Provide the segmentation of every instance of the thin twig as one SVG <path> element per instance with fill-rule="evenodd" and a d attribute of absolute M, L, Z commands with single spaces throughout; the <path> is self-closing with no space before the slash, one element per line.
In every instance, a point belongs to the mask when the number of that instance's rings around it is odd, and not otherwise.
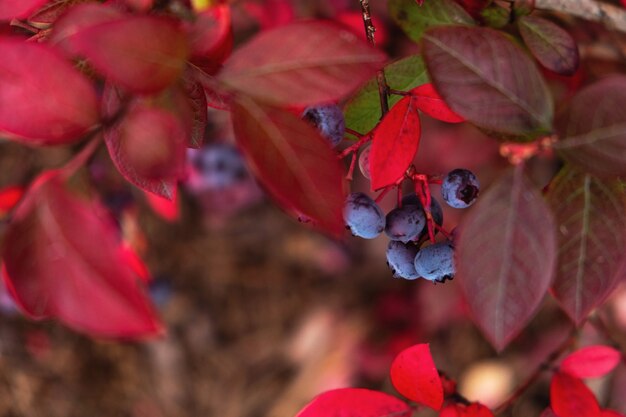
<path fill-rule="evenodd" d="M 535 0 L 535 8 L 543 10 L 564 13 L 586 20 L 598 22 L 606 26 L 607 28 L 622 32 L 626 32 L 626 10 L 620 7 L 594 0 Z M 513 2 L 516 0 L 504 0 L 508 2 Z"/>
<path fill-rule="evenodd" d="M 359 0 L 360 2 L 365 30 L 368 41 L 374 46 L 376 45 L 375 40 L 375 32 L 376 30 L 372 22 L 369 4 L 369 0 Z M 377 72 L 377 80 L 380 103 L 382 116 L 383 116 L 389 111 L 388 98 L 388 87 L 384 71 L 385 70 L 381 69 Z"/>

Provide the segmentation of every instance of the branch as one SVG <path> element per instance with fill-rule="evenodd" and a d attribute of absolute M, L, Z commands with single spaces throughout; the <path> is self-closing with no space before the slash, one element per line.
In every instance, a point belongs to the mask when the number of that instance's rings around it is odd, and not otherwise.
<path fill-rule="evenodd" d="M 543 10 L 564 13 L 583 19 L 601 23 L 610 29 L 626 33 L 626 9 L 613 5 L 593 0 L 535 0 L 535 8 Z M 509 2 L 515 2 L 515 0 L 505 0 Z"/>
<path fill-rule="evenodd" d="M 361 6 L 362 14 L 366 35 L 368 40 L 371 45 L 375 46 L 375 32 L 376 30 L 372 22 L 369 4 L 369 0 L 359 0 Z M 383 68 L 377 72 L 377 80 L 380 102 L 382 117 L 389 111 L 388 98 L 388 88 Z"/>

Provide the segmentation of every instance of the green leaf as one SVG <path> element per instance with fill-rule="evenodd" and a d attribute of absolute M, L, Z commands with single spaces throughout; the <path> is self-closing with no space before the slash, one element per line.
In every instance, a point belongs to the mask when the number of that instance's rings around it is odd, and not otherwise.
<path fill-rule="evenodd" d="M 346 104 L 344 108 L 346 127 L 361 133 L 365 134 L 372 130 L 381 118 L 381 113 L 377 81 L 375 77 L 367 82 Z M 424 63 L 420 56 L 414 55 L 400 60 L 388 65 L 385 69 L 385 73 L 388 84 L 392 89 L 406 91 L 429 82 Z M 400 100 L 401 96 L 395 95 L 391 95 L 388 100 L 390 108 Z"/>
<path fill-rule="evenodd" d="M 603 180 L 581 171 L 572 166 L 566 165 L 550 186 L 547 197 L 556 218 L 558 227 L 558 263 L 557 274 L 552 287 L 552 293 L 562 307 L 575 323 L 580 324 L 592 310 L 602 304 L 620 280 L 620 269 L 624 269 L 626 246 L 626 218 L 624 193 L 618 180 Z"/>
<path fill-rule="evenodd" d="M 388 5 L 389 13 L 393 20 L 402 28 L 409 38 L 416 42 L 420 41 L 425 31 L 430 28 L 435 26 L 461 24 L 470 25 L 474 25 L 475 23 L 471 16 L 458 4 L 452 0 L 430 0 L 425 2 L 419 7 L 414 0 L 389 0 Z"/>

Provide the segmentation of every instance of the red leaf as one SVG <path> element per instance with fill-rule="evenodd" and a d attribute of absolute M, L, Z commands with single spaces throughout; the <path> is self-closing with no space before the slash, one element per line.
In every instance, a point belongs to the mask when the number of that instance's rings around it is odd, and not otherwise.
<path fill-rule="evenodd" d="M 133 272 L 141 281 L 145 283 L 149 283 L 152 279 L 149 270 L 143 261 L 132 247 L 127 243 L 123 243 L 120 247 L 120 251 L 124 264 L 129 266 Z"/>
<path fill-rule="evenodd" d="M 143 101 L 138 99 L 130 104 L 125 117 L 118 123 L 104 132 L 104 138 L 112 160 L 120 173 L 130 182 L 142 189 L 172 200 L 177 180 L 183 177 L 185 170 L 185 151 L 187 142 L 184 125 L 176 115 L 161 107 L 151 107 L 149 100 Z M 118 92 L 109 85 L 105 90 L 103 100 L 106 114 L 114 114 L 119 106 Z"/>
<path fill-rule="evenodd" d="M 244 97 L 241 97 L 233 103 L 232 112 L 233 125 L 237 141 L 257 177 L 277 202 L 282 207 L 296 217 L 303 215 L 309 218 L 324 231 L 334 236 L 339 236 L 343 233 L 344 227 L 342 212 L 345 196 L 343 181 L 343 171 L 335 153 L 317 130 L 292 113 L 274 108 L 264 106 Z"/>
<path fill-rule="evenodd" d="M 589 346 L 578 350 L 567 356 L 563 361 L 560 367 L 561 371 L 575 377 L 581 378 L 600 377 L 612 371 L 620 363 L 621 355 L 619 351 L 611 347 L 607 346 L 598 345 L 596 346 Z"/>
<path fill-rule="evenodd" d="M 132 339 L 153 336 L 161 332 L 161 325 L 130 267 L 125 263 L 115 225 L 110 222 L 102 207 L 95 202 L 82 199 L 70 193 L 56 171 L 47 171 L 35 181 L 18 207 L 8 228 L 2 256 L 6 270 L 5 279 L 12 295 L 27 315 L 35 319 L 56 318 L 71 328 L 93 336 Z"/>
<path fill-rule="evenodd" d="M 626 213 L 624 209 L 624 194 L 619 180 L 600 179 L 566 165 L 550 185 L 547 196 L 558 224 L 558 255 L 559 259 L 556 277 L 552 285 L 552 293 L 561 306 L 576 324 L 580 324 L 592 310 L 603 303 L 620 281 L 620 271 L 625 261 L 624 254 L 626 250 Z"/>
<path fill-rule="evenodd" d="M 217 79 L 201 70 L 197 67 L 192 65 L 193 66 L 189 66 L 189 72 L 193 78 L 200 84 L 204 90 L 206 102 L 207 106 L 222 110 L 229 110 L 230 102 L 230 98 L 223 90 Z"/>
<path fill-rule="evenodd" d="M 506 172 L 479 199 L 465 218 L 457 246 L 457 274 L 460 280 L 461 288 L 470 308 L 473 318 L 496 349 L 501 350 L 520 332 L 539 306 L 553 278 L 556 261 L 556 248 L 555 227 L 550 210 L 540 193 L 525 178 L 522 165 Z"/>
<path fill-rule="evenodd" d="M 608 409 L 604 409 L 606 410 L 601 410 L 600 415 L 600 417 L 625 417 L 624 415 L 616 411 Z"/>
<path fill-rule="evenodd" d="M 31 14 L 48 1 L 49 0 L 0 0 L 0 20 L 7 20 L 24 18 Z"/>
<path fill-rule="evenodd" d="M 449 123 L 457 123 L 465 121 L 461 116 L 452 111 L 430 83 L 427 83 L 413 89 L 409 92 L 415 97 L 415 104 L 417 108 L 431 117 Z"/>
<path fill-rule="evenodd" d="M 12 138 L 28 144 L 63 144 L 73 142 L 98 122 L 99 115 L 97 97 L 94 89 L 85 76 L 76 70 L 55 50 L 44 44 L 27 43 L 19 38 L 0 38 L 0 114 L 0 129 L 8 133 Z"/>
<path fill-rule="evenodd" d="M 125 0 L 126 4 L 131 8 L 134 10 L 139 11 L 146 11 L 150 10 L 153 6 L 154 2 L 154 0 Z"/>
<path fill-rule="evenodd" d="M 175 99 L 182 101 L 174 110 L 178 110 L 188 132 L 188 146 L 194 148 L 199 148 L 204 141 L 208 119 L 207 106 L 207 101 L 203 86 L 193 78 L 193 73 L 189 72 L 183 78 L 182 89 L 176 89 Z"/>
<path fill-rule="evenodd" d="M 547 407 L 542 413 L 540 416 L 541 417 L 558 417 L 554 412 L 551 407 Z"/>
<path fill-rule="evenodd" d="M 152 210 L 158 215 L 165 220 L 171 222 L 175 221 L 179 219 L 179 203 L 176 188 L 174 188 L 173 195 L 171 200 L 149 192 L 145 192 L 146 199 Z"/>
<path fill-rule="evenodd" d="M 220 67 L 222 63 L 231 53 L 233 44 L 233 38 L 230 6 L 226 5 L 218 5 L 198 14 L 197 18 L 192 27 L 190 36 L 191 50 L 191 62 L 209 74 L 215 74 Z"/>
<path fill-rule="evenodd" d="M 0 220 L 10 211 L 15 207 L 22 197 L 24 193 L 24 189 L 19 186 L 11 186 L 0 189 Z"/>
<path fill-rule="evenodd" d="M 430 29 L 424 34 L 423 41 L 424 58 L 434 85 L 446 102 L 455 112 L 484 129 L 523 140 L 550 132 L 552 128 L 553 105 L 551 96 L 546 84 L 534 63 L 526 53 L 501 32 L 488 28 L 476 28 L 456 26 L 443 26 Z"/>
<path fill-rule="evenodd" d="M 381 67 L 385 59 L 384 54 L 358 38 L 348 30 L 331 22 L 319 21 L 310 21 L 291 24 L 260 33 L 245 45 L 237 49 L 226 62 L 218 78 L 230 88 L 265 102 L 282 105 L 303 106 L 325 102 L 335 102 L 349 93 L 366 81 Z"/>
<path fill-rule="evenodd" d="M 440 409 L 443 403 L 443 390 L 441 381 L 437 370 L 432 358 L 428 344 L 419 344 L 404 350 L 398 354 L 391 365 L 390 374 L 392 383 L 398 392 L 409 399 L 416 402 L 427 406 L 436 410 Z"/>
<path fill-rule="evenodd" d="M 408 96 L 400 100 L 384 117 L 375 129 L 373 135 L 373 141 L 370 154 L 371 187 L 375 190 L 393 184 L 404 175 L 405 171 L 411 163 L 418 149 L 421 132 L 419 113 L 416 107 L 415 98 Z"/>
<path fill-rule="evenodd" d="M 243 4 L 243 8 L 253 17 L 255 18 L 260 25 L 262 29 L 267 29 L 283 25 L 293 21 L 294 17 L 294 12 L 292 3 L 288 0 L 266 0 L 259 3 L 247 2 Z"/>
<path fill-rule="evenodd" d="M 133 92 L 140 93 L 155 93 L 172 84 L 182 74 L 189 50 L 186 34 L 176 22 L 165 17 L 149 16 L 131 16 L 120 19 L 106 22 L 83 28 L 72 36 L 72 44 L 77 51 L 89 59 L 93 66 L 111 81 Z"/>
<path fill-rule="evenodd" d="M 550 391 L 551 406 L 555 414 L 559 417 L 600 417 L 600 408 L 594 395 L 584 383 L 580 379 L 564 374 L 558 372 L 553 376 Z"/>
<path fill-rule="evenodd" d="M 409 417 L 412 413 L 410 407 L 402 401 L 392 396 L 381 392 L 357 388 L 344 388 L 324 392 L 316 397 L 297 414 L 296 417 L 390 417 Z"/>
<path fill-rule="evenodd" d="M 438 417 L 492 417 L 494 416 L 490 409 L 483 405 L 479 403 L 474 403 L 467 405 L 457 403 L 446 406 L 440 413 Z"/>

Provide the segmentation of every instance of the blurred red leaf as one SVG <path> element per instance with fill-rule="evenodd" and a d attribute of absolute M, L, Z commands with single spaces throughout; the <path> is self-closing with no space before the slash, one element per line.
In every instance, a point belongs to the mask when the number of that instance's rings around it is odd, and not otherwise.
<path fill-rule="evenodd" d="M 233 38 L 230 6 L 226 5 L 218 5 L 199 13 L 192 27 L 190 36 L 191 52 L 191 63 L 197 66 L 209 74 L 215 74 L 220 67 L 222 63 L 231 53 L 233 44 Z"/>
<path fill-rule="evenodd" d="M 439 417 L 492 417 L 494 416 L 490 409 L 483 405 L 479 403 L 473 403 L 468 405 L 457 403 L 453 404 L 450 404 L 440 411 Z"/>
<path fill-rule="evenodd" d="M 156 106 L 152 107 L 148 100 L 144 101 L 137 99 L 131 103 L 124 117 L 115 125 L 104 131 L 105 142 L 112 160 L 120 173 L 131 183 L 144 190 L 169 199 L 173 198 L 176 182 L 185 174 L 185 151 L 187 143 L 187 137 L 183 123 L 177 115 L 164 108 Z M 120 105 L 119 92 L 111 86 L 107 86 L 104 93 L 103 102 L 106 114 L 115 114 Z"/>
<path fill-rule="evenodd" d="M 92 65 L 108 79 L 130 91 L 138 93 L 155 93 L 172 84 L 182 74 L 189 51 L 186 34 L 174 20 L 163 17 L 138 15 L 126 17 L 82 28 L 72 36 L 71 42 L 76 51 L 88 58 Z"/>
<path fill-rule="evenodd" d="M 190 76 L 201 85 L 205 93 L 206 105 L 213 108 L 224 110 L 228 110 L 230 105 L 230 97 L 224 92 L 216 78 L 206 73 L 197 67 L 192 65 L 188 68 Z"/>
<path fill-rule="evenodd" d="M 65 0 L 48 0 L 42 7 L 34 11 L 28 18 L 28 23 L 36 27 L 48 28 L 50 24 L 54 23 L 58 19 L 60 15 L 64 13 L 68 7 L 69 7 L 73 4 Z"/>
<path fill-rule="evenodd" d="M 347 10 L 342 12 L 335 16 L 335 20 L 349 28 L 352 32 L 363 40 L 368 41 L 366 32 L 365 32 L 363 24 L 363 17 L 362 12 L 358 11 Z M 389 36 L 385 22 L 381 20 L 378 16 L 371 16 L 372 23 L 376 29 L 375 34 L 375 40 L 377 45 L 384 45 L 389 41 Z"/>
<path fill-rule="evenodd" d="M 335 153 L 316 129 L 290 112 L 264 106 L 245 97 L 241 97 L 232 104 L 232 120 L 237 141 L 259 180 L 282 207 L 296 217 L 301 214 L 309 218 L 322 230 L 334 236 L 340 236 L 344 229 L 342 212 L 345 196 L 343 181 L 343 171 Z"/>
<path fill-rule="evenodd" d="M 288 0 L 264 0 L 260 2 L 244 2 L 243 7 L 247 13 L 251 15 L 258 22 L 262 29 L 268 29 L 287 24 L 293 21 L 295 14 L 293 8 L 292 2 Z"/>
<path fill-rule="evenodd" d="M 557 127 L 561 141 L 554 144 L 565 158 L 588 172 L 605 177 L 611 177 L 626 176 L 626 111 L 626 76 L 621 75 L 605 78 L 585 88 L 577 93 L 557 121 Z"/>
<path fill-rule="evenodd" d="M 126 242 L 120 245 L 120 252 L 123 259 L 123 263 L 129 266 L 132 271 L 141 281 L 145 283 L 149 283 L 152 279 L 148 268 L 136 251 Z"/>
<path fill-rule="evenodd" d="M 103 208 L 94 201 L 85 200 L 70 193 L 62 181 L 57 171 L 47 171 L 36 179 L 17 208 L 7 231 L 2 257 L 4 262 L 6 283 L 12 295 L 27 315 L 35 319 L 56 318 L 73 329 L 93 336 L 132 339 L 143 338 L 161 333 L 161 325 L 135 276 L 123 257 L 115 225 L 110 222 Z"/>
<path fill-rule="evenodd" d="M 436 89 L 453 111 L 482 128 L 508 136 L 517 136 L 521 140 L 551 131 L 553 108 L 552 100 L 548 89 L 536 66 L 525 52 L 500 32 L 489 28 L 479 28 L 446 26 L 431 29 L 424 34 L 424 55 L 429 74 Z"/>
<path fill-rule="evenodd" d="M 480 17 L 480 12 L 494 0 L 456 0 L 456 2 L 460 4 L 467 11 L 474 17 L 476 18 Z"/>
<path fill-rule="evenodd" d="M 393 385 L 400 394 L 413 401 L 427 406 L 436 410 L 440 409 L 443 403 L 443 390 L 441 381 L 436 367 L 432 358 L 428 344 L 419 344 L 408 348 L 399 353 L 394 360 L 391 366 L 390 373 L 391 380 Z"/>
<path fill-rule="evenodd" d="M 541 417 L 559 417 L 554 412 L 551 407 L 547 407 L 542 413 L 540 416 Z"/>
<path fill-rule="evenodd" d="M 203 86 L 192 77 L 192 75 L 188 75 L 183 78 L 182 89 L 177 89 L 177 99 L 184 101 L 174 109 L 179 112 L 188 132 L 188 146 L 194 148 L 199 148 L 203 142 L 208 121 L 207 106 L 207 101 Z"/>
<path fill-rule="evenodd" d="M 76 70 L 55 50 L 45 44 L 27 43 L 20 38 L 0 38 L 0 123 L 0 130 L 8 133 L 10 137 L 27 144 L 37 145 L 41 144 L 54 145 L 74 142 L 89 129 L 99 122 L 98 103 L 95 90 L 86 77 Z"/>
<path fill-rule="evenodd" d="M 0 189 L 0 220 L 11 210 L 12 210 L 22 197 L 24 193 L 23 187 L 19 186 L 8 186 Z"/>
<path fill-rule="evenodd" d="M 624 415 L 616 411 L 608 409 L 604 409 L 606 410 L 601 410 L 600 415 L 600 417 L 625 417 Z"/>
<path fill-rule="evenodd" d="M 465 121 L 461 116 L 452 111 L 449 107 L 437 92 L 431 82 L 417 87 L 411 90 L 410 93 L 415 99 L 415 106 L 420 110 L 435 119 L 450 123 L 457 123 Z"/>
<path fill-rule="evenodd" d="M 419 146 L 421 131 L 419 113 L 416 106 L 416 100 L 411 95 L 402 99 L 391 108 L 374 130 L 370 155 L 371 188 L 375 190 L 393 184 L 404 175 L 406 170 L 413 160 Z"/>
<path fill-rule="evenodd" d="M 150 10 L 153 6 L 154 2 L 154 0 L 125 0 L 126 4 L 131 8 L 134 10 L 139 11 L 146 11 Z"/>
<path fill-rule="evenodd" d="M 577 44 L 569 33 L 554 23 L 544 18 L 533 16 L 523 16 L 516 21 L 521 35 L 525 43 L 538 61 L 545 67 L 557 73 L 565 75 L 573 75 L 579 66 L 579 56 Z"/>
<path fill-rule="evenodd" d="M 258 100 L 281 105 L 303 106 L 325 102 L 334 102 L 348 94 L 372 76 L 385 60 L 385 55 L 339 25 L 323 21 L 309 21 L 290 24 L 260 33 L 249 42 L 236 50 L 225 63 L 219 79 L 234 90 L 251 96 Z"/>
<path fill-rule="evenodd" d="M 621 353 L 612 347 L 600 345 L 584 347 L 576 351 L 567 356 L 561 363 L 560 370 L 574 377 L 581 378 L 600 377 L 610 372 L 619 364 L 621 357 Z"/>
<path fill-rule="evenodd" d="M 541 195 L 524 176 L 522 165 L 504 173 L 478 200 L 464 220 L 457 247 L 457 271 L 462 291 L 475 321 L 494 347 L 500 351 L 520 332 L 539 306 L 553 278 L 556 261 L 556 246 L 555 225 L 549 208 Z"/>
<path fill-rule="evenodd" d="M 552 410 L 559 417 L 600 417 L 600 408 L 594 395 L 584 383 L 579 379 L 566 374 L 556 372 L 552 379 L 550 390 L 550 398 Z"/>
<path fill-rule="evenodd" d="M 576 324 L 580 324 L 592 310 L 603 303 L 620 281 L 620 270 L 626 261 L 623 256 L 626 250 L 626 213 L 624 209 L 624 196 L 619 180 L 602 180 L 566 165 L 550 186 L 547 197 L 558 224 L 558 253 L 559 259 L 556 277 L 552 285 L 552 293 L 561 306 Z"/>
<path fill-rule="evenodd" d="M 344 388 L 324 392 L 316 397 L 295 416 L 298 417 L 384 417 L 388 416 L 399 417 L 409 417 L 412 412 L 409 406 L 402 401 L 392 396 L 381 392 L 357 388 Z"/>
<path fill-rule="evenodd" d="M 146 200 L 153 211 L 163 219 L 170 222 L 175 221 L 179 219 L 179 203 L 177 189 L 173 188 L 173 195 L 171 199 L 164 198 L 158 195 L 148 192 L 144 192 Z"/>
<path fill-rule="evenodd" d="M 0 0 L 0 20 L 7 20 L 24 18 L 35 11 L 49 0 Z"/>

